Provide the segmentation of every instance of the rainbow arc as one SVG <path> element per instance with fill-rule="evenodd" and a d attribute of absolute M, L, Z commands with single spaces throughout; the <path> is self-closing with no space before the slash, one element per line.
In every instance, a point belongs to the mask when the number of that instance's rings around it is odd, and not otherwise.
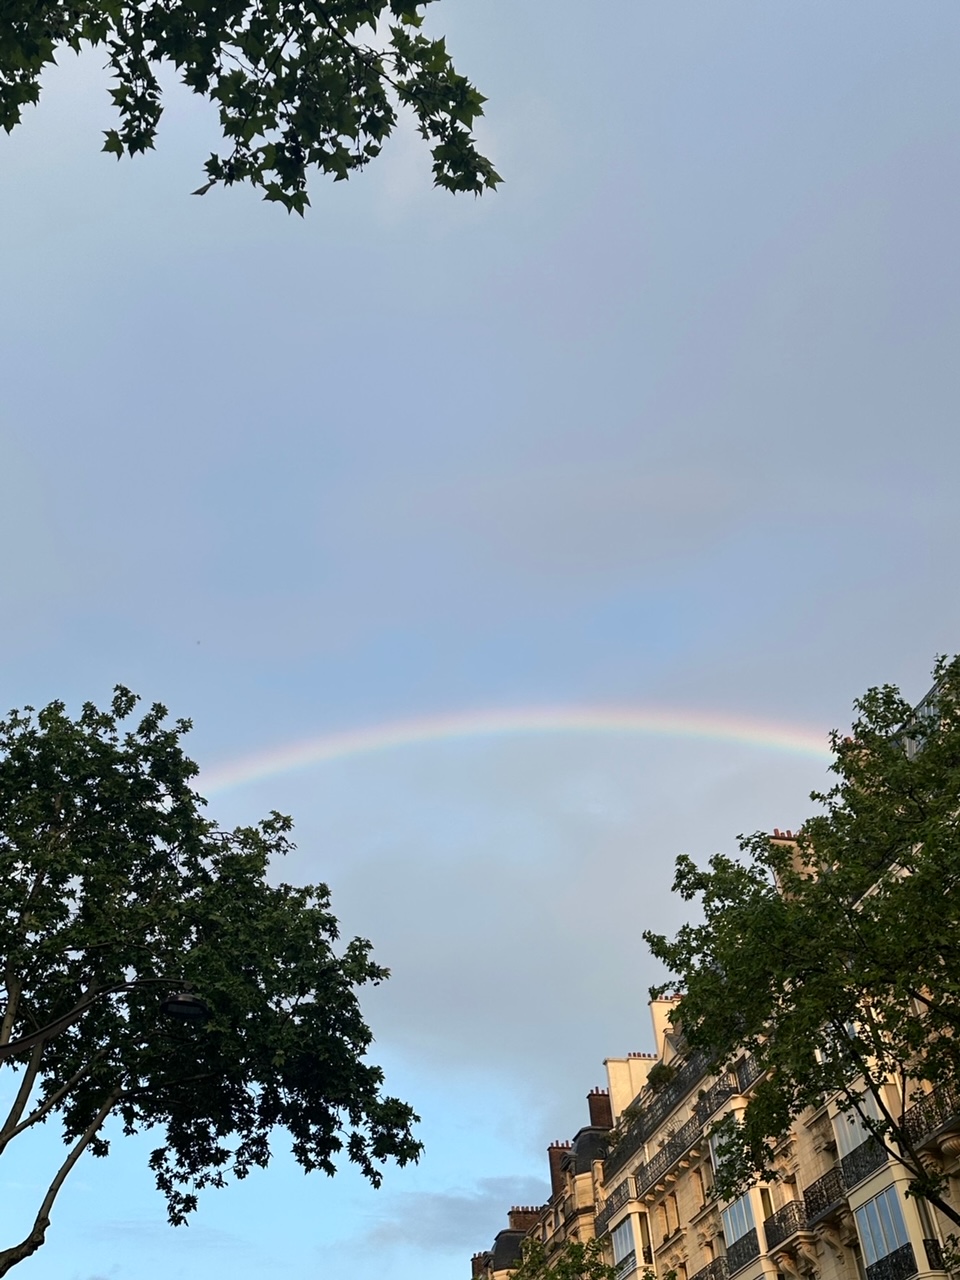
<path fill-rule="evenodd" d="M 780 722 L 686 710 L 612 706 L 563 706 L 466 711 L 392 722 L 317 736 L 278 746 L 206 769 L 198 782 L 201 791 L 209 795 L 272 777 L 340 760 L 448 741 L 519 736 L 583 735 L 674 738 L 742 745 L 828 761 L 832 758 L 826 733 L 812 728 Z"/>

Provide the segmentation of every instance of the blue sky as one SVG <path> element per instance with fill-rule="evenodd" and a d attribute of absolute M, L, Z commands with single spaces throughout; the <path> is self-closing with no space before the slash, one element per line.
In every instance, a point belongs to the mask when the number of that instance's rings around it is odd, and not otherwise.
<path fill-rule="evenodd" d="M 0 142 L 0 340 L 5 373 L 0 404 L 0 635 L 5 705 L 106 698 L 117 680 L 194 718 L 193 753 L 207 767 L 310 735 L 483 707 L 598 703 L 670 706 L 823 728 L 847 723 L 855 695 L 884 680 L 921 696 L 935 652 L 956 652 L 960 607 L 956 567 L 960 303 L 960 11 L 952 0 L 650 3 L 440 0 L 430 20 L 490 101 L 481 133 L 507 182 L 495 197 L 455 199 L 430 189 L 428 156 L 406 130 L 364 176 L 335 187 L 316 184 L 303 222 L 238 190 L 190 198 L 215 139 L 212 112 L 171 83 L 157 153 L 121 164 L 97 150 L 111 116 L 97 57 L 65 58 L 22 127 Z M 194 1226 L 171 1232 L 135 1142 L 79 1169 L 59 1204 L 48 1246 L 18 1271 L 27 1280 L 329 1274 L 430 1279 L 467 1274 L 470 1253 L 487 1245 L 510 1203 L 543 1195 L 546 1144 L 577 1129 L 606 1056 L 649 1047 L 644 1001 L 652 973 L 639 934 L 683 919 L 668 892 L 674 855 L 734 848 L 737 832 L 800 822 L 824 773 L 817 761 L 732 744 L 570 737 L 444 743 L 339 762 L 218 795 L 212 810 L 226 824 L 278 807 L 295 815 L 300 844 L 284 875 L 329 881 L 345 931 L 371 937 L 394 978 L 365 1002 L 391 1086 L 420 1110 L 428 1153 L 416 1171 L 394 1171 L 376 1195 L 350 1176 L 304 1180 L 281 1153 L 269 1174 L 204 1200 Z M 0 1220 L 20 1221 L 56 1145 L 54 1133 L 3 1167 Z"/>

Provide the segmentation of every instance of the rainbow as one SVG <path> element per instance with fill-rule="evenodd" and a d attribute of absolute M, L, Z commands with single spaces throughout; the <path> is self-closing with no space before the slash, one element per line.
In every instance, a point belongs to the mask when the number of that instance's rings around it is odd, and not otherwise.
<path fill-rule="evenodd" d="M 742 717 L 681 710 L 599 706 L 564 706 L 466 711 L 392 722 L 313 737 L 229 761 L 202 772 L 198 784 L 203 794 L 214 794 L 283 774 L 338 760 L 435 743 L 467 739 L 568 734 L 674 738 L 733 744 L 804 756 L 826 762 L 832 758 L 826 733 L 805 727 Z"/>

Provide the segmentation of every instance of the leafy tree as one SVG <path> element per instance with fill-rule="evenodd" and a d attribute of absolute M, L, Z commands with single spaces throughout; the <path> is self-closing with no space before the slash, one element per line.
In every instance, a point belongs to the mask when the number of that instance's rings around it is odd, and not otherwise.
<path fill-rule="evenodd" d="M 307 204 L 307 172 L 315 168 L 341 181 L 376 157 L 398 121 L 398 108 L 408 108 L 432 148 L 434 183 L 449 190 L 479 193 L 500 183 L 499 174 L 479 151 L 471 131 L 486 99 L 454 68 L 443 39 L 429 39 L 420 29 L 428 0 L 5 0 L 0 25 L 0 124 L 8 133 L 20 122 L 23 106 L 38 102 L 41 74 L 62 48 L 103 47 L 116 85 L 111 91 L 120 126 L 107 132 L 103 149 L 120 157 L 153 148 L 163 104 L 157 69 L 171 63 L 189 89 L 217 103 L 226 151 L 206 161 L 207 182 L 194 194 L 203 194 L 213 185 L 248 181 L 263 190 L 264 196 L 302 214 Z"/>
<path fill-rule="evenodd" d="M 356 988 L 386 978 L 361 938 L 334 951 L 338 931 L 326 887 L 267 883 L 268 862 L 291 848 L 289 819 L 275 813 L 257 825 L 222 831 L 201 812 L 204 802 L 190 786 L 197 769 L 180 747 L 190 722 L 169 723 L 159 704 L 125 728 L 137 699 L 118 686 L 109 713 L 87 704 L 75 721 L 58 701 L 37 713 L 13 711 L 0 724 L 0 1077 L 10 1085 L 0 1120 L 0 1151 L 43 1121 L 58 1117 L 67 1151 L 24 1238 L 0 1251 L 0 1276 L 42 1246 L 59 1188 L 84 1151 L 107 1155 L 106 1120 L 116 1116 L 125 1135 L 150 1130 L 158 1139 L 149 1161 L 172 1223 L 180 1225 L 195 1208 L 199 1191 L 268 1164 L 275 1133 L 286 1130 L 300 1166 L 332 1175 L 343 1153 L 377 1186 L 387 1157 L 403 1165 L 419 1156 L 410 1106 L 381 1093 L 382 1071 L 364 1059 L 372 1038 L 358 1005 Z M 210 1014 L 206 1024 L 173 1023 L 162 1011 L 163 999 L 189 988 Z"/>
<path fill-rule="evenodd" d="M 523 1242 L 522 1260 L 519 1267 L 512 1273 L 511 1280 L 615 1280 L 616 1270 L 604 1261 L 601 1243 L 596 1239 L 585 1242 L 571 1240 L 550 1251 L 539 1239 L 531 1237 Z"/>
<path fill-rule="evenodd" d="M 857 1117 L 911 1175 L 910 1190 L 960 1225 L 960 1211 L 944 1197 L 945 1176 L 918 1152 L 905 1112 L 920 1098 L 924 1085 L 954 1090 L 960 1058 L 960 658 L 936 664 L 934 691 L 916 712 L 891 685 L 872 689 L 855 704 L 858 715 L 849 735 L 832 734 L 834 786 L 810 797 L 822 807 L 791 843 L 760 834 L 741 840 L 742 861 L 717 854 L 702 871 L 687 857 L 678 858 L 674 889 L 686 900 L 699 899 L 703 923 L 684 926 L 673 940 L 648 932 L 645 940 L 674 977 L 655 994 L 680 983 L 685 994 L 673 1015 L 691 1045 L 708 1051 L 718 1069 L 743 1048 L 754 1054 L 765 1073 L 738 1124 L 728 1117 L 721 1133 L 718 1191 L 728 1199 L 773 1168 L 774 1148 L 801 1112 L 836 1094 L 842 1111 Z"/>

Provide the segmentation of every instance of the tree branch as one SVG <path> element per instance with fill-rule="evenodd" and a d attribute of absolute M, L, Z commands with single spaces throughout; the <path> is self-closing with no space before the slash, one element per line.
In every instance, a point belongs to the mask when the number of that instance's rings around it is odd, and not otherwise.
<path fill-rule="evenodd" d="M 41 1204 L 30 1233 L 18 1244 L 0 1252 L 0 1277 L 4 1276 L 14 1266 L 37 1251 L 44 1242 L 50 1219 L 50 1212 L 61 1187 L 77 1161 L 98 1131 L 116 1102 L 120 1092 L 117 1088 L 109 1095 L 97 1114 L 74 1145 L 53 1179 Z"/>
<path fill-rule="evenodd" d="M 105 1056 L 107 1049 L 101 1049 L 96 1052 L 90 1060 L 28 1116 L 24 1121 L 20 1122 L 26 1099 L 15 1116 L 13 1111 L 18 1107 L 16 1102 L 10 1116 L 0 1132 L 0 1155 L 10 1142 L 22 1132 L 42 1120 L 92 1069 L 95 1064 Z M 38 1067 L 44 1046 L 38 1045 L 31 1060 L 31 1067 L 35 1058 Z"/>
<path fill-rule="evenodd" d="M 73 1008 L 59 1018 L 39 1029 L 14 1041 L 0 1042 L 0 1062 L 22 1053 L 26 1050 L 59 1034 L 71 1025 L 101 997 L 135 989 L 140 986 L 151 984 L 172 985 L 177 979 L 165 978 L 141 978 L 126 983 L 122 983 L 88 992 L 81 999 Z"/>
<path fill-rule="evenodd" d="M 13 1135 L 12 1131 L 18 1123 L 27 1105 L 36 1079 L 44 1049 L 44 1044 L 40 1043 L 35 1047 L 25 1071 L 23 1079 L 6 1120 L 0 1130 L 0 1154 Z"/>
<path fill-rule="evenodd" d="M 16 1017 L 19 1000 L 22 989 L 22 981 L 8 977 L 6 981 L 7 997 L 7 1002 L 0 1028 L 0 1047 L 8 1043 Z"/>

